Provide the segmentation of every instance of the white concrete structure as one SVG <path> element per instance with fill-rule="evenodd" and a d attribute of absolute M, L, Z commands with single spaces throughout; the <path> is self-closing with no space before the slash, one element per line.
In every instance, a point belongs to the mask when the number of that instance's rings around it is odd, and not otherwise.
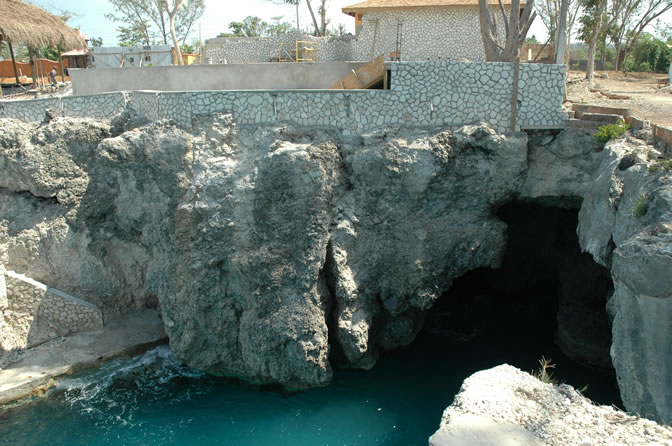
<path fill-rule="evenodd" d="M 122 68 L 152 66 L 167 66 L 172 64 L 172 47 L 168 45 L 147 46 L 137 45 L 139 46 L 119 47 L 94 47 L 90 49 L 91 63 L 93 68 Z"/>

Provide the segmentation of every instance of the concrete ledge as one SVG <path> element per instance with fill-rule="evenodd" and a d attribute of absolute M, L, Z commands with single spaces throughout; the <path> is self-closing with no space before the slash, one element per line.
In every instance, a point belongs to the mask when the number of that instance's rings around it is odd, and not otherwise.
<path fill-rule="evenodd" d="M 633 116 L 630 117 L 625 119 L 625 122 L 629 125 L 630 125 L 631 130 L 636 130 L 647 129 L 651 127 L 651 125 L 650 121 L 637 118 Z"/>
<path fill-rule="evenodd" d="M 603 123 L 594 121 L 585 121 L 578 119 L 570 119 L 567 123 L 567 128 L 573 128 L 592 129 L 597 130 L 600 126 L 604 125 Z"/>
<path fill-rule="evenodd" d="M 77 333 L 68 337 L 63 341 L 57 340 L 23 352 L 20 359 L 0 370 L 0 404 L 40 395 L 56 384 L 55 379 L 60 376 L 74 373 L 83 369 L 97 367 L 102 363 L 123 355 L 133 355 L 166 342 L 166 338 L 163 323 L 155 309 L 149 309 L 118 316 L 111 320 L 103 330 Z"/>
<path fill-rule="evenodd" d="M 573 104 L 572 108 L 575 112 L 575 118 L 581 119 L 583 114 L 586 113 L 613 114 L 622 116 L 624 118 L 629 118 L 632 114 L 632 110 L 626 108 L 606 107 L 594 105 L 586 104 Z"/>
<path fill-rule="evenodd" d="M 598 122 L 603 125 L 608 124 L 617 124 L 624 121 L 624 119 L 621 115 L 617 114 L 612 114 L 590 113 L 583 113 L 580 119 L 584 121 L 589 121 Z"/>
<path fill-rule="evenodd" d="M 660 142 L 665 146 L 667 150 L 672 150 L 672 129 L 655 124 L 653 124 L 652 127 L 653 129 L 654 139 L 656 142 Z"/>

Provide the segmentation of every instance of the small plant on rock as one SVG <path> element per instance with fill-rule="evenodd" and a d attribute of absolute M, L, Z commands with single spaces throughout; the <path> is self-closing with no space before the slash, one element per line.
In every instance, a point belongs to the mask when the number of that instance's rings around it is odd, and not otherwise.
<path fill-rule="evenodd" d="M 600 143 L 606 143 L 611 140 L 619 137 L 627 131 L 629 130 L 630 126 L 621 121 L 617 124 L 610 124 L 604 125 L 599 127 L 598 132 L 594 135 Z"/>
<path fill-rule="evenodd" d="M 557 384 L 557 380 L 552 376 L 550 369 L 555 369 L 556 365 L 552 363 L 552 359 L 543 357 L 539 360 L 540 368 L 536 371 L 531 374 L 544 383 Z"/>
<path fill-rule="evenodd" d="M 654 164 L 648 167 L 648 171 L 653 172 L 657 172 L 661 170 L 665 170 L 672 171 L 672 157 L 667 158 L 655 160 Z"/>
<path fill-rule="evenodd" d="M 632 211 L 632 215 L 637 218 L 640 218 L 646 214 L 648 209 L 648 198 L 646 194 L 642 193 L 634 200 Z"/>

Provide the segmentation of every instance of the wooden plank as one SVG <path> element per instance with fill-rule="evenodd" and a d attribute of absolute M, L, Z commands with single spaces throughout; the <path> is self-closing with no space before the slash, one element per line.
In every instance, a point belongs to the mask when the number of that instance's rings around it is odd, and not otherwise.
<path fill-rule="evenodd" d="M 345 77 L 330 87 L 328 89 L 367 89 L 383 80 L 385 75 L 384 57 L 381 55 L 373 62 L 367 64 Z"/>

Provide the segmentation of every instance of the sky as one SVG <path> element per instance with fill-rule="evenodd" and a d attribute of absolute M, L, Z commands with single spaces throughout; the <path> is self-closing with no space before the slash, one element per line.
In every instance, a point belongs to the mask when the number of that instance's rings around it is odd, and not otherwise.
<path fill-rule="evenodd" d="M 281 20 L 296 24 L 296 10 L 294 6 L 282 4 L 280 0 L 205 0 L 205 15 L 199 20 L 202 41 L 214 37 L 222 32 L 228 32 L 228 24 L 233 21 L 241 21 L 248 16 L 258 16 L 268 22 L 272 22 L 272 17 L 283 16 Z M 116 27 L 120 25 L 105 18 L 105 14 L 115 12 L 107 0 L 31 0 L 31 2 L 52 12 L 67 11 L 76 15 L 67 22 L 74 27 L 79 27 L 90 37 L 102 37 L 104 46 L 112 46 L 118 44 Z M 327 16 L 331 21 L 330 27 L 337 28 L 339 24 L 343 24 L 348 32 L 354 33 L 354 18 L 341 12 L 341 8 L 347 6 L 358 3 L 363 0 L 327 0 Z M 299 20 L 302 29 L 307 28 L 312 22 L 304 1 L 301 1 Z M 540 40 L 546 35 L 545 28 L 537 18 L 528 36 L 535 35 Z M 199 38 L 198 27 L 197 25 L 189 41 Z M 312 2 L 316 6 L 318 1 Z"/>

